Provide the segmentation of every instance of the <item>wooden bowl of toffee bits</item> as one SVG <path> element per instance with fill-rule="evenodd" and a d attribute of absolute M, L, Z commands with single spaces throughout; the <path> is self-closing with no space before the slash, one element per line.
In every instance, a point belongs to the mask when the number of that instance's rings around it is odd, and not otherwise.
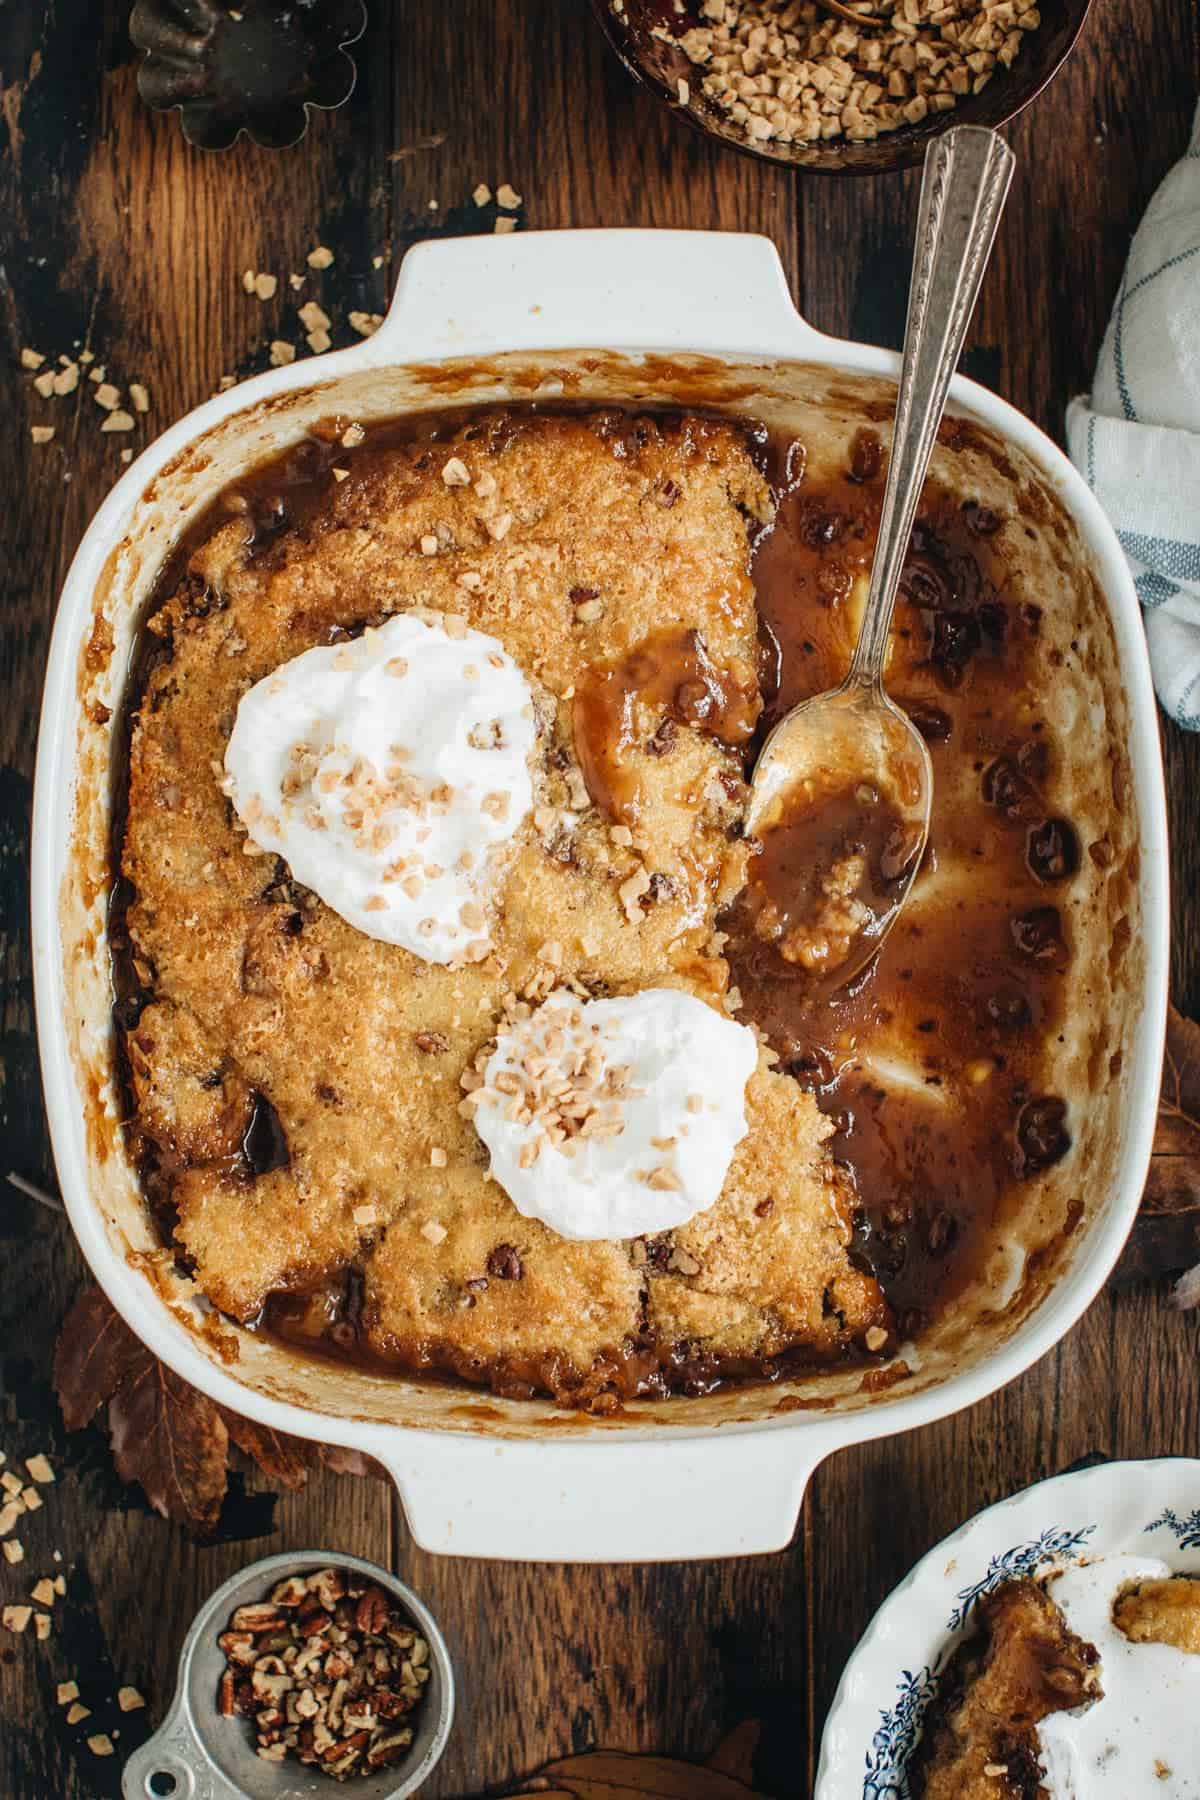
<path fill-rule="evenodd" d="M 430 1776 L 448 1741 L 454 1710 L 454 1679 L 447 1649 L 433 1617 L 408 1587 L 383 1569 L 354 1557 L 305 1552 L 263 1559 L 217 1590 L 198 1615 L 182 1651 L 177 1692 L 167 1720 L 125 1766 L 123 1792 L 127 1800 L 191 1793 L 196 1775 L 220 1776 L 213 1794 L 266 1800 L 331 1793 L 330 1778 L 347 1784 L 363 1800 L 404 1800 Z"/>
<path fill-rule="evenodd" d="M 871 173 L 919 164 L 929 139 L 956 122 L 999 128 L 1041 93 L 1068 56 L 1087 18 L 1092 0 L 843 0 L 865 18 L 860 28 L 829 12 L 816 0 L 592 0 L 593 9 L 613 48 L 634 76 L 695 127 L 748 154 L 822 173 Z"/>

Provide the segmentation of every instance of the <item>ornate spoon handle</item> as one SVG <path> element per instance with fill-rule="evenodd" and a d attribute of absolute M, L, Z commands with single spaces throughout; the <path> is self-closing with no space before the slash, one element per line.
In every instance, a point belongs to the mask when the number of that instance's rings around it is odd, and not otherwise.
<path fill-rule="evenodd" d="M 960 354 L 1016 162 L 1004 140 L 987 128 L 959 125 L 933 141 L 926 155 L 893 439 L 866 608 L 849 682 L 874 688 L 880 683 L 899 581 L 922 487 L 927 473 L 950 382 Z"/>

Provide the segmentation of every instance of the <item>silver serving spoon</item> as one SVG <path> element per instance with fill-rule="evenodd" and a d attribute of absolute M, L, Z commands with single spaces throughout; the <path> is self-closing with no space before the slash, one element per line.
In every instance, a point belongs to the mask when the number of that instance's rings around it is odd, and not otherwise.
<path fill-rule="evenodd" d="M 915 515 L 947 398 L 1016 161 L 1005 143 L 988 128 L 959 125 L 933 141 L 926 155 L 893 439 L 866 602 L 851 668 L 841 687 L 806 700 L 783 717 L 767 737 L 754 768 L 746 825 L 747 835 L 760 839 L 781 821 L 798 819 L 807 793 L 843 789 L 869 799 L 884 794 L 907 835 L 911 853 L 889 891 L 888 906 L 854 941 L 836 971 L 839 984 L 849 980 L 876 951 L 898 916 L 917 873 L 928 836 L 933 774 L 926 743 L 905 713 L 885 693 L 883 681 L 891 621 Z"/>

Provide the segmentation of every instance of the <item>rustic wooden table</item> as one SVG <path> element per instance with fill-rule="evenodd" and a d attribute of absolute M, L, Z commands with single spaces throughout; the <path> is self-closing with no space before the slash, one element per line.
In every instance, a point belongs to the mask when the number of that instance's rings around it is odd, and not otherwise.
<path fill-rule="evenodd" d="M 215 391 L 220 376 L 262 369 L 271 337 L 301 338 L 286 277 L 318 242 L 336 251 L 335 266 L 310 283 L 349 340 L 349 309 L 382 310 L 405 248 L 420 237 L 489 228 L 469 198 L 480 180 L 519 189 L 527 228 L 599 225 L 715 227 L 765 232 L 777 243 L 802 311 L 823 330 L 899 344 L 919 178 L 799 179 L 708 145 L 631 86 L 577 0 L 372 0 L 356 96 L 287 152 L 190 150 L 174 116 L 152 116 L 138 100 L 126 0 L 28 0 L 0 17 L 0 293 L 10 394 L 0 446 L 5 515 L 0 626 L 0 929 L 3 1167 L 52 1183 L 36 1068 L 25 897 L 30 792 L 43 663 L 59 582 L 84 526 L 120 470 L 119 455 Z M 212 1587 L 251 1557 L 307 1542 L 338 1546 L 395 1566 L 424 1594 L 444 1623 L 462 1673 L 459 1723 L 430 1795 L 481 1794 L 561 1753 L 599 1745 L 703 1756 L 730 1724 L 751 1714 L 765 1720 L 758 1784 L 778 1797 L 810 1794 L 824 1716 L 846 1657 L 875 1607 L 919 1554 L 975 1510 L 1093 1450 L 1121 1457 L 1198 1451 L 1200 1380 L 1195 1318 L 1170 1312 L 1156 1289 L 1105 1294 L 1053 1355 L 995 1398 L 942 1425 L 839 1455 L 815 1477 L 794 1546 L 777 1556 L 698 1566 L 563 1568 L 441 1561 L 418 1552 L 385 1485 L 321 1474 L 299 1495 L 269 1496 L 253 1474 L 235 1484 L 217 1543 L 196 1545 L 117 1483 L 101 1433 L 64 1434 L 49 1381 L 55 1331 L 85 1272 L 64 1222 L 8 1189 L 0 1198 L 4 1254 L 0 1317 L 8 1459 L 47 1448 L 60 1474 L 43 1511 L 23 1523 L 27 1564 L 0 1568 L 0 1598 L 15 1600 L 60 1550 L 71 1579 L 49 1643 L 7 1636 L 0 1652 L 0 1793 L 15 1800 L 99 1800 L 119 1794 L 119 1760 L 96 1762 L 54 1703 L 54 1682 L 74 1676 L 94 1694 L 134 1681 L 159 1717 L 173 1687 L 175 1655 L 194 1610 Z M 1057 437 L 1068 396 L 1086 386 L 1132 229 L 1157 182 L 1183 148 L 1200 77 L 1197 0 L 1098 0 L 1080 47 L 1051 90 L 1011 131 L 1019 169 L 965 363 Z M 1175 831 L 1175 996 L 1189 1012 L 1200 1012 L 1200 741 L 1164 731 Z M 44 403 L 17 364 L 25 344 L 56 354 L 85 343 L 119 380 L 144 379 L 154 406 L 132 439 L 100 434 L 92 390 Z M 279 272 L 280 292 L 266 303 L 242 291 L 243 269 Z M 144 1735 L 146 1715 L 129 1715 L 119 1749 Z M 33 448 L 29 426 L 52 418 L 53 443 Z"/>

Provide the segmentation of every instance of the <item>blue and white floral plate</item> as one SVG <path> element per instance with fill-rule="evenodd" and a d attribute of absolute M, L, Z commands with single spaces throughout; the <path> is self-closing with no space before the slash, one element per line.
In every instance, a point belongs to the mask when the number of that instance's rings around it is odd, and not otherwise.
<path fill-rule="evenodd" d="M 1078 1559 L 1135 1551 L 1159 1557 L 1181 1573 L 1200 1574 L 1200 1461 L 1189 1458 L 1108 1463 L 1045 1481 L 977 1515 L 926 1555 L 877 1611 L 844 1671 L 825 1729 L 814 1800 L 913 1800 L 906 1772 L 941 1670 L 968 1630 L 974 1600 L 1011 1577 L 1043 1573 Z"/>

